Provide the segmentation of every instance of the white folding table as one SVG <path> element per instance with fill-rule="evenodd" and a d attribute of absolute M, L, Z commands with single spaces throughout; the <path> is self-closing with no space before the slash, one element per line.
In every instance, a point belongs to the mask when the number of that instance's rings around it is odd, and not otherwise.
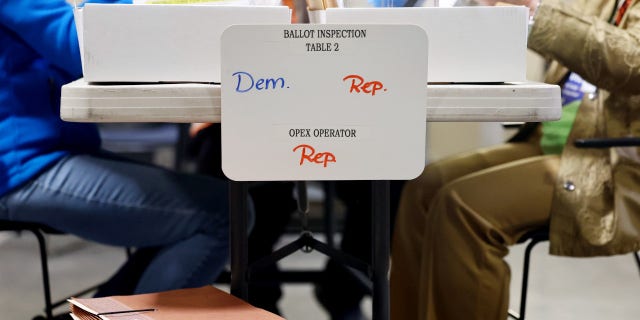
<path fill-rule="evenodd" d="M 221 89 L 220 84 L 189 83 L 133 84 L 90 84 L 81 79 L 62 87 L 61 106 L 60 113 L 63 120 L 75 122 L 169 122 L 180 123 L 221 121 Z M 559 119 L 561 113 L 560 90 L 559 86 L 531 82 L 519 83 L 481 84 L 427 84 L 426 121 L 482 121 L 505 122 L 539 122 Z M 388 293 L 389 219 L 389 181 L 374 181 L 372 190 L 373 204 L 373 255 L 372 268 L 374 320 L 387 319 L 389 311 Z M 232 293 L 242 298 L 247 298 L 247 184 L 240 182 L 230 182 L 231 263 L 232 273 L 231 285 Z M 315 241 L 316 249 L 325 253 L 328 249 Z M 291 253 L 279 251 L 278 259 Z"/>
<path fill-rule="evenodd" d="M 62 119 L 75 122 L 175 122 L 179 123 L 200 122 L 220 122 L 221 93 L 220 84 L 190 83 L 150 84 L 90 84 L 81 79 L 62 87 L 61 110 Z M 488 84 L 431 84 L 427 86 L 427 121 L 484 121 L 507 122 L 515 121 L 530 122 L 546 121 L 559 119 L 561 112 L 559 86 L 533 82 L 520 83 Z"/>

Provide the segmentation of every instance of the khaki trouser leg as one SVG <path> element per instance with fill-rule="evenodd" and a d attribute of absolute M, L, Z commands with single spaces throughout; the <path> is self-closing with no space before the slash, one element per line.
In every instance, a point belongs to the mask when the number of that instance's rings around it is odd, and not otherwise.
<path fill-rule="evenodd" d="M 504 309 L 506 318 L 506 305 L 496 305 L 501 301 L 507 301 L 508 269 L 501 259 L 507 253 L 504 245 L 512 243 L 520 234 L 547 222 L 554 173 L 557 160 L 553 157 L 543 157 L 505 165 L 504 169 L 495 166 L 539 154 L 539 149 L 533 144 L 508 144 L 454 157 L 428 165 L 420 177 L 408 183 L 402 195 L 394 234 L 391 279 L 391 311 L 393 320 L 430 319 L 460 319 L 466 317 L 478 319 L 492 319 L 489 315 L 490 310 Z M 523 199 L 533 195 L 534 204 L 530 205 Z M 486 318 L 478 313 L 488 308 Z M 486 293 L 491 301 L 478 295 Z M 508 239 L 502 239 L 504 232 L 509 233 Z M 494 215 L 490 219 L 483 215 Z"/>

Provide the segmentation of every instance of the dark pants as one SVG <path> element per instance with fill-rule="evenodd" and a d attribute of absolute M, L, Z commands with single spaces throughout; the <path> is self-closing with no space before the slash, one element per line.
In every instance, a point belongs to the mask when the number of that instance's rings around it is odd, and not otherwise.
<path fill-rule="evenodd" d="M 274 247 L 290 221 L 291 215 L 296 209 L 297 205 L 293 197 L 293 182 L 263 182 L 249 186 L 249 193 L 253 201 L 255 212 L 255 222 L 248 241 L 249 251 L 248 258 L 250 263 L 272 253 Z M 221 159 L 220 124 L 213 124 L 200 131 L 196 137 L 189 143 L 189 154 L 195 157 L 196 163 L 196 172 L 226 179 L 222 171 Z M 274 264 L 257 271 L 253 281 L 249 283 L 249 297 L 248 302 L 256 306 L 278 314 L 277 303 L 282 294 L 279 282 L 272 280 L 279 271 L 277 265 Z"/>
<path fill-rule="evenodd" d="M 336 185 L 336 195 L 344 204 L 346 208 L 346 214 L 342 233 L 343 237 L 340 246 L 341 250 L 367 263 L 371 263 L 372 257 L 372 202 L 371 195 L 372 183 L 368 181 L 338 181 Z M 345 267 L 333 260 L 328 261 L 322 280 L 317 287 L 316 293 L 324 306 L 334 314 L 340 314 L 359 305 L 363 297 L 371 293 Z M 391 181 L 390 190 L 390 202 L 391 220 L 390 230 L 392 230 L 400 194 L 404 181 Z"/>

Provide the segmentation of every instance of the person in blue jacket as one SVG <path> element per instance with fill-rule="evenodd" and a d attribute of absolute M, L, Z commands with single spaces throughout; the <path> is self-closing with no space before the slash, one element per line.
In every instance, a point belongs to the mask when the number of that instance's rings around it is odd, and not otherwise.
<path fill-rule="evenodd" d="M 140 248 L 114 278 L 132 287 L 114 286 L 101 294 L 141 293 L 200 286 L 213 283 L 228 259 L 228 207 L 226 182 L 209 177 L 181 174 L 157 167 L 121 159 L 100 149 L 100 139 L 96 125 L 62 122 L 59 115 L 61 85 L 82 77 L 81 63 L 72 6 L 66 0 L 0 0 L 0 219 L 42 223 L 58 230 L 104 244 Z M 132 280 L 121 276 L 128 267 L 147 258 L 140 276 Z M 87 1 L 90 2 L 127 3 L 131 1 Z"/>

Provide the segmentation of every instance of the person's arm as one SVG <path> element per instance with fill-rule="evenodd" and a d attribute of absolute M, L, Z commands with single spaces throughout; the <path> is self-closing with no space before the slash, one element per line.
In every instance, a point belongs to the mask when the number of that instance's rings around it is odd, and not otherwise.
<path fill-rule="evenodd" d="M 51 63 L 71 75 L 80 76 L 82 71 L 81 67 L 79 50 L 72 6 L 64 0 L 0 0 L 0 24 L 12 31 L 22 39 L 32 48 Z M 86 1 L 88 2 L 111 3 L 131 3 L 131 0 L 114 0 L 110 1 Z"/>
<path fill-rule="evenodd" d="M 534 23 L 528 41 L 529 48 L 548 58 L 556 60 L 591 83 L 606 90 L 634 94 L 640 94 L 640 4 L 635 4 L 629 8 L 627 14 L 626 29 L 621 29 L 595 16 L 581 16 L 580 12 L 571 6 L 571 2 L 567 3 L 560 0 L 544 0 L 537 10 Z"/>

